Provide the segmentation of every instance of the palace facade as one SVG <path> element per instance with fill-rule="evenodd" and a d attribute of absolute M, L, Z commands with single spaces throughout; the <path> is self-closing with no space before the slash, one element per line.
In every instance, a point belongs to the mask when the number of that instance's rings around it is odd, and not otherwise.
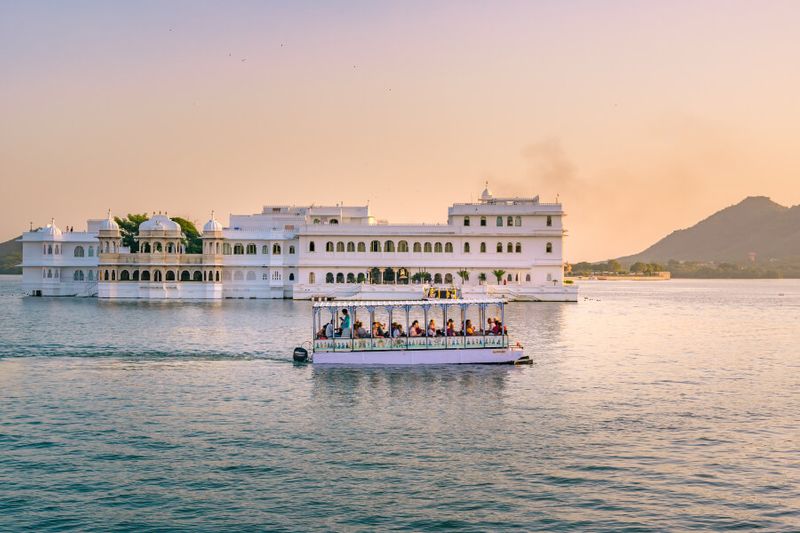
<path fill-rule="evenodd" d="M 110 215 L 105 219 L 87 221 L 87 231 L 62 231 L 52 222 L 40 230 L 23 233 L 23 283 L 28 294 L 44 296 L 89 296 L 138 299 L 310 298 L 400 299 L 421 298 L 427 286 L 458 287 L 464 297 L 502 296 L 510 300 L 577 301 L 577 289 L 563 282 L 564 213 L 560 203 L 541 203 L 538 198 L 495 198 L 487 188 L 476 203 L 456 203 L 448 209 L 447 224 L 393 225 L 374 219 L 367 206 L 265 206 L 259 215 L 231 215 L 227 228 L 213 217 L 202 227 L 202 253 L 187 254 L 180 226 L 165 215 L 155 215 L 140 225 L 136 253 L 123 246 L 120 230 Z"/>

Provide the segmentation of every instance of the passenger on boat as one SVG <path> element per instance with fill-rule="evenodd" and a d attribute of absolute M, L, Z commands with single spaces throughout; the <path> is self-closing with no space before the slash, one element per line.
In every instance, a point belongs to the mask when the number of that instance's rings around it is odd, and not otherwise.
<path fill-rule="evenodd" d="M 387 335 L 385 330 L 385 326 L 379 322 L 373 322 L 372 331 L 372 336 L 376 338 L 379 337 L 386 337 Z"/>
<path fill-rule="evenodd" d="M 326 338 L 330 339 L 334 338 L 334 323 L 332 319 L 330 322 L 326 324 L 324 332 Z"/>
<path fill-rule="evenodd" d="M 456 330 L 455 329 L 454 322 L 452 319 L 448 319 L 447 323 L 446 332 L 446 336 L 456 336 L 457 334 Z"/>
<path fill-rule="evenodd" d="M 364 329 L 363 324 L 361 321 L 357 321 L 354 323 L 355 331 L 355 337 L 358 338 L 368 338 L 369 334 L 365 328 Z"/>
<path fill-rule="evenodd" d="M 437 333 L 436 327 L 434 319 L 430 319 L 427 329 L 427 336 L 432 337 L 436 337 Z"/>
<path fill-rule="evenodd" d="M 405 337 L 405 335 L 403 331 L 402 325 L 398 323 L 393 324 L 392 337 L 394 338 Z"/>
<path fill-rule="evenodd" d="M 475 335 L 475 331 L 471 321 L 470 319 L 466 320 L 465 328 L 467 336 L 471 336 Z"/>
<path fill-rule="evenodd" d="M 409 331 L 409 336 L 412 337 L 418 337 L 423 335 L 423 332 L 419 325 L 419 321 L 418 320 L 414 320 L 411 325 Z"/>
<path fill-rule="evenodd" d="M 485 331 L 486 336 L 487 335 L 491 335 L 493 334 L 494 326 L 494 319 L 490 317 L 490 318 L 487 319 L 487 327 Z"/>

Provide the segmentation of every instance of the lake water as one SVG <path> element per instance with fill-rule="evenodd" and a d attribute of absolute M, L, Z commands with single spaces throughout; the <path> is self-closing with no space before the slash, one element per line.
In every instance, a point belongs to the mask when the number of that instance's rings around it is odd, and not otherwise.
<path fill-rule="evenodd" d="M 310 335 L 308 302 L 235 300 L 214 303 L 106 302 L 93 299 L 22 298 L 17 278 L 0 279 L 0 530 L 62 531 L 233 530 L 310 531 L 572 529 L 593 530 L 800 529 L 800 281 L 583 282 L 579 304 L 509 304 L 506 311 L 512 339 L 522 341 L 535 361 L 531 367 L 324 368 L 291 364 L 291 349 Z"/>

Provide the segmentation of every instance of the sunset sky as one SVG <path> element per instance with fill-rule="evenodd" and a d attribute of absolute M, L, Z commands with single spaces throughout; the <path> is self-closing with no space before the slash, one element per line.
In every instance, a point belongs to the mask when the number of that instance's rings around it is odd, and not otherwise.
<path fill-rule="evenodd" d="M 569 216 L 565 260 L 598 260 L 636 252 L 670 232 L 750 195 L 765 195 L 786 206 L 800 203 L 800 2 L 261 2 L 5 2 L 0 3 L 0 241 L 55 218 L 58 225 L 84 227 L 86 218 L 103 216 L 109 207 L 115 214 L 163 210 L 203 223 L 213 208 L 225 223 L 229 213 L 257 213 L 263 204 L 370 204 L 374 216 L 396 222 L 444 222 L 448 204 L 476 199 L 487 179 L 495 195 L 540 195 L 544 202 L 559 196 Z"/>

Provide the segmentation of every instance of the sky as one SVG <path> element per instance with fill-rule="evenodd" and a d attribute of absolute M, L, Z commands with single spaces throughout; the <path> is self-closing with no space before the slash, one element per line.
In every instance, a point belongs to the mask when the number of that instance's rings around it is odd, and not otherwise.
<path fill-rule="evenodd" d="M 638 252 L 675 229 L 685 227 L 750 195 L 765 195 L 786 206 L 800 201 L 800 2 L 677 1 L 661 2 L 444 2 L 203 2 L 199 1 L 47 2 L 4 0 L 0 12 L 0 241 L 55 219 L 59 226 L 85 227 L 85 219 L 114 214 L 163 211 L 204 224 L 213 209 L 224 223 L 229 213 L 256 213 L 266 204 L 369 204 L 374 216 L 394 222 L 445 222 L 449 204 L 477 199 L 487 179 L 495 195 L 539 195 L 543 201 L 561 200 L 567 215 L 566 261 L 600 260 Z"/>

